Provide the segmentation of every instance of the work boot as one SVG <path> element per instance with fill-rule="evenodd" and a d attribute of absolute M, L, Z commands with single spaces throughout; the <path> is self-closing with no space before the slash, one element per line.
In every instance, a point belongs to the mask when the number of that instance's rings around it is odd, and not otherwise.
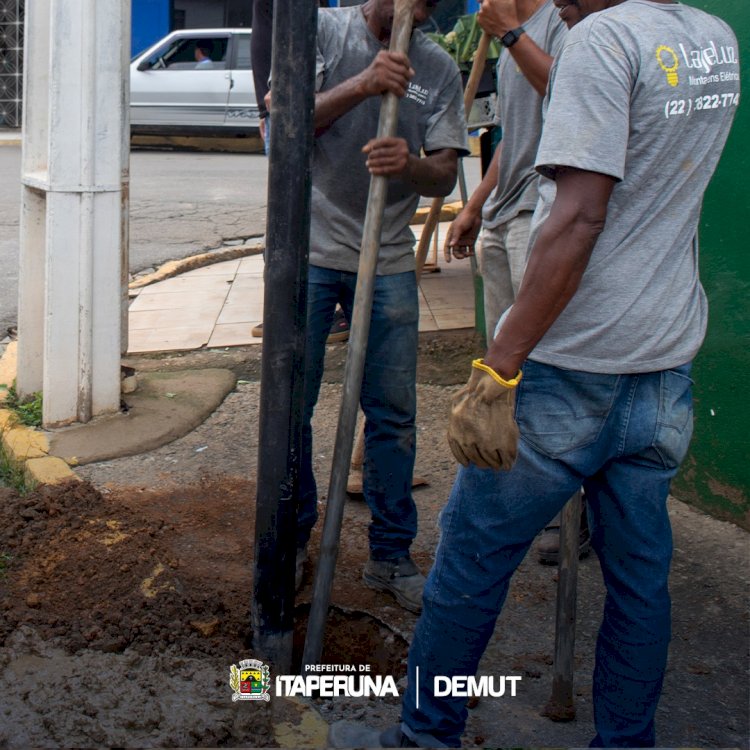
<path fill-rule="evenodd" d="M 412 742 L 401 730 L 398 725 L 394 725 L 383 731 L 380 731 L 357 722 L 337 721 L 330 725 L 327 740 L 327 746 L 331 748 L 386 748 L 419 747 L 416 743 Z"/>
<path fill-rule="evenodd" d="M 560 515 L 558 514 L 539 536 L 535 546 L 535 550 L 539 563 L 547 565 L 555 565 L 559 564 L 560 534 Z M 582 508 L 579 531 L 579 560 L 589 555 L 591 545 L 585 497 L 581 503 Z"/>
<path fill-rule="evenodd" d="M 420 614 L 422 606 L 422 595 L 425 582 L 425 578 L 408 555 L 394 560 L 375 560 L 371 559 L 366 563 L 363 573 L 363 579 L 367 586 L 373 589 L 391 593 L 396 599 L 400 605 L 414 613 Z"/>
<path fill-rule="evenodd" d="M 304 573 L 304 566 L 308 559 L 308 554 L 307 545 L 304 546 L 297 549 L 295 561 L 295 592 L 299 591 L 302 585 Z"/>

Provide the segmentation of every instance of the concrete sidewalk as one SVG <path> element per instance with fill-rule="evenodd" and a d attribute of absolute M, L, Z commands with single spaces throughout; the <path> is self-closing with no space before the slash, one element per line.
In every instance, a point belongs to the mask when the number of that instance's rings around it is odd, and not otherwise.
<path fill-rule="evenodd" d="M 157 272 L 131 282 L 128 357 L 152 354 L 193 353 L 211 358 L 219 352 L 261 343 L 263 339 L 252 336 L 252 328 L 263 320 L 263 259 L 261 246 L 231 247 L 163 265 Z M 86 423 L 40 432 L 22 427 L 10 411 L 0 411 L 5 431 L 2 435 L 3 449 L 13 463 L 21 465 L 30 481 L 41 483 L 57 483 L 75 475 L 67 467 L 148 452 L 188 433 L 215 411 L 235 385 L 236 376 L 228 369 L 209 364 L 182 372 L 142 371 L 142 363 L 137 363 L 137 391 L 124 394 L 126 422 L 122 413 L 105 415 Z M 464 331 L 472 339 L 475 320 L 474 287 L 470 262 L 437 263 L 448 223 L 440 223 L 419 287 L 420 332 Z M 1 359 L 3 382 L 12 383 L 16 375 L 16 346 L 13 342 Z M 418 239 L 422 226 L 418 224 L 412 227 Z"/>
<path fill-rule="evenodd" d="M 263 339 L 252 336 L 251 329 L 263 319 L 263 256 L 256 254 L 247 257 L 224 261 L 186 272 L 131 291 L 128 352 L 132 354 L 260 344 Z M 442 259 L 442 244 L 449 224 L 440 223 L 437 234 L 437 244 L 433 246 L 420 285 L 420 332 L 474 328 L 474 291 L 470 262 L 454 261 L 448 264 Z M 421 224 L 411 227 L 418 239 L 421 232 Z"/>

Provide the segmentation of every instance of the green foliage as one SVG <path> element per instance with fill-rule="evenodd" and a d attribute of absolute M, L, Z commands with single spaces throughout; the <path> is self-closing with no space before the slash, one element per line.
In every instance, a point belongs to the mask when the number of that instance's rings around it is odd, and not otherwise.
<path fill-rule="evenodd" d="M 4 406 L 15 413 L 22 424 L 31 427 L 41 427 L 42 423 L 42 392 L 36 392 L 22 399 L 17 394 L 15 383 L 7 389 L 7 397 L 4 403 Z"/>
<path fill-rule="evenodd" d="M 451 55 L 461 70 L 466 72 L 470 70 L 482 32 L 481 28 L 478 24 L 476 14 L 470 14 L 459 17 L 452 31 L 445 35 L 433 33 L 427 35 Z M 490 42 L 487 58 L 489 60 L 498 59 L 500 52 L 500 47 L 495 39 Z"/>
<path fill-rule="evenodd" d="M 0 486 L 12 487 L 22 495 L 31 490 L 32 488 L 29 484 L 24 474 L 23 469 L 9 459 L 1 445 L 0 446 Z"/>
<path fill-rule="evenodd" d="M 27 426 L 40 427 L 42 423 L 42 393 L 35 393 L 31 396 L 24 399 L 20 399 L 14 384 L 10 386 L 0 384 L 0 389 L 6 390 L 6 399 L 0 405 L 15 414 L 19 422 Z M 0 443 L 0 486 L 11 487 L 23 495 L 32 489 L 24 474 L 23 467 L 12 461 Z"/>

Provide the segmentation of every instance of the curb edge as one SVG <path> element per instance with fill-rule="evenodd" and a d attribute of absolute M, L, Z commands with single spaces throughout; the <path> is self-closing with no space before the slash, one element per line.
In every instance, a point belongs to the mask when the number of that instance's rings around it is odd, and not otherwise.
<path fill-rule="evenodd" d="M 166 261 L 154 272 L 135 279 L 128 284 L 128 290 L 139 290 L 145 287 L 192 270 L 216 264 L 220 262 L 258 255 L 264 253 L 264 244 L 244 245 L 209 251 L 178 260 Z"/>
<path fill-rule="evenodd" d="M 10 463 L 22 471 L 26 481 L 34 485 L 57 484 L 71 480 L 82 481 L 63 459 L 49 455 L 49 442 L 44 432 L 22 425 L 14 412 L 4 407 L 4 398 L 0 402 L 0 447 Z M 7 375 L 12 374 L 14 380 L 16 371 L 15 347 L 8 347 L 0 359 L 0 365 Z"/>

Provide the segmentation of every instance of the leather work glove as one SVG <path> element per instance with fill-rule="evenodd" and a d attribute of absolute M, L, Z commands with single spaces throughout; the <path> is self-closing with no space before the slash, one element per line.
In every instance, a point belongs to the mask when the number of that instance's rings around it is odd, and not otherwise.
<path fill-rule="evenodd" d="M 515 388 L 523 375 L 520 370 L 513 380 L 505 380 L 481 360 L 472 361 L 472 371 L 469 381 L 453 398 L 448 430 L 448 440 L 453 456 L 466 467 L 470 462 L 481 468 L 510 470 L 516 460 L 519 432 L 514 416 Z"/>

